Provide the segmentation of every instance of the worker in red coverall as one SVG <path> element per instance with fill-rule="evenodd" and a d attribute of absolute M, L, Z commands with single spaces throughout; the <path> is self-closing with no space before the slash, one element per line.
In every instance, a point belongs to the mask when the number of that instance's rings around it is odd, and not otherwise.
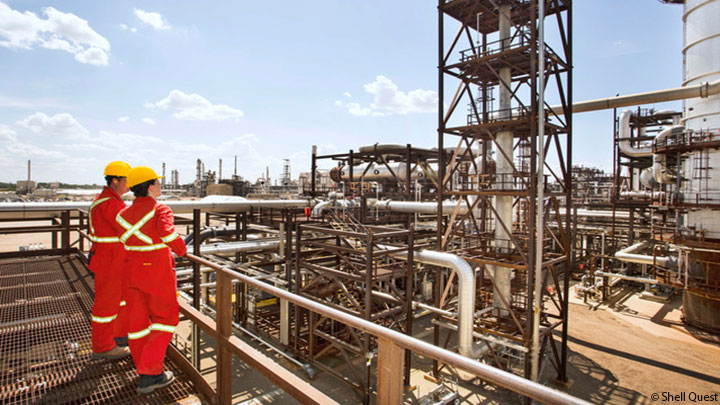
<path fill-rule="evenodd" d="M 89 237 L 93 242 L 90 255 L 89 268 L 94 273 L 95 297 L 91 319 L 93 356 L 97 358 L 117 359 L 130 355 L 127 342 L 127 328 L 126 303 L 123 296 L 123 287 L 127 285 L 124 270 L 125 250 L 120 242 L 115 219 L 119 211 L 126 207 L 120 196 L 128 191 L 127 177 L 131 169 L 129 164 L 119 161 L 109 163 L 104 171 L 107 184 L 91 205 L 89 211 Z"/>
<path fill-rule="evenodd" d="M 182 257 L 188 252 L 183 239 L 175 232 L 173 214 L 169 207 L 154 200 L 161 195 L 160 177 L 150 167 L 139 166 L 132 169 L 128 175 L 127 183 L 135 196 L 133 204 L 119 212 L 116 218 L 118 230 L 122 232 L 120 239 L 126 251 L 126 263 L 130 274 L 126 300 L 128 304 L 129 322 L 128 334 L 129 346 L 139 377 L 137 392 L 145 394 L 170 385 L 174 378 L 172 371 L 163 371 L 163 364 L 167 347 L 179 321 L 179 309 L 176 290 L 175 263 L 171 251 Z"/>

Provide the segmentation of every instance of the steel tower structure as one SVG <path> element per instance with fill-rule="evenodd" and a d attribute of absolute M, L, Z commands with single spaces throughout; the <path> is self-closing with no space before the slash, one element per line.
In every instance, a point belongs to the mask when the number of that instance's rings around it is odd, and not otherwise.
<path fill-rule="evenodd" d="M 476 283 L 474 328 L 480 344 L 475 350 L 477 357 L 486 356 L 499 366 L 536 380 L 544 358 L 549 358 L 560 380 L 565 380 L 567 343 L 568 279 L 572 267 L 571 198 L 571 91 L 572 75 L 571 0 L 438 0 L 438 72 L 439 88 L 438 149 L 453 152 L 440 155 L 439 176 L 443 184 L 438 191 L 437 247 L 460 255 L 475 267 Z M 435 306 L 452 310 L 455 275 L 438 269 L 436 273 Z M 440 344 L 439 328 L 443 325 L 452 328 L 453 320 L 437 316 L 435 322 L 435 343 Z M 449 199 L 457 202 L 451 215 L 443 215 L 440 204 Z M 446 106 L 445 83 L 456 86 L 453 97 Z M 549 103 L 562 104 L 562 113 L 554 113 Z M 445 31 L 457 30 L 451 41 L 446 42 Z M 559 345 L 551 333 L 558 329 L 562 336 Z"/>

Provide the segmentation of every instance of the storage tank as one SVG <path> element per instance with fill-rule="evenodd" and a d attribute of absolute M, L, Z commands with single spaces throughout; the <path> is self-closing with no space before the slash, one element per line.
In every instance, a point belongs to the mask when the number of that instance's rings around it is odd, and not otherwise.
<path fill-rule="evenodd" d="M 686 0 L 683 13 L 684 41 L 683 53 L 684 73 L 684 86 L 714 81 L 720 79 L 720 0 Z M 685 163 L 685 176 L 691 179 L 684 187 L 685 201 L 691 204 L 720 204 L 720 151 L 715 149 L 696 150 Z M 683 311 L 685 321 L 692 325 L 716 331 L 720 330 L 720 296 L 715 292 L 710 291 L 699 293 L 687 288 L 683 291 Z M 686 100 L 684 104 L 684 122 L 686 129 L 694 132 L 719 135 L 720 121 L 720 94 L 704 98 L 694 98 Z M 709 253 L 695 253 L 691 255 L 688 272 L 691 279 L 702 279 L 711 284 L 720 280 L 720 266 L 706 262 L 720 262 L 720 255 L 713 252 L 711 257 L 706 257 Z M 720 212 L 706 208 L 689 211 L 687 217 L 687 225 L 704 232 L 704 236 L 709 239 L 720 239 Z"/>

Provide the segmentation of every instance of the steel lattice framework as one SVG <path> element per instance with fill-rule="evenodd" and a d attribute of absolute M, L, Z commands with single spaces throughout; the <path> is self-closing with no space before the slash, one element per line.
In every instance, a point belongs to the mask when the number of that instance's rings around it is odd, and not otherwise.
<path fill-rule="evenodd" d="M 571 89 L 572 77 L 571 0 L 544 0 L 545 20 L 541 31 L 538 0 L 438 0 L 438 71 L 439 89 L 438 150 L 453 147 L 453 153 L 440 154 L 439 176 L 443 184 L 438 191 L 438 204 L 450 198 L 458 202 L 451 215 L 438 214 L 437 248 L 458 254 L 477 267 L 475 336 L 485 343 L 487 356 L 499 367 L 513 369 L 529 378 L 533 363 L 549 357 L 560 380 L 565 380 L 569 273 L 572 267 L 571 198 Z M 435 306 L 452 310 L 454 273 L 436 270 Z M 541 268 L 540 340 L 538 357 L 532 356 L 533 286 L 538 267 Z M 544 29 L 544 70 L 540 71 L 540 34 Z M 538 204 L 538 171 L 543 172 L 542 204 Z M 456 87 L 453 97 L 446 106 L 445 84 Z M 541 256 L 536 256 L 536 238 L 543 233 Z M 548 102 L 561 104 L 563 114 L 555 113 Z M 559 344 L 553 339 L 552 330 L 561 330 L 562 338 Z M 435 344 L 439 344 L 439 326 L 435 326 Z M 455 33 L 447 43 L 445 33 L 454 29 Z M 454 321 L 438 317 L 435 325 Z M 539 119 L 541 107 L 544 111 L 543 123 Z M 541 266 L 537 266 L 536 257 L 542 257 Z M 543 232 L 538 232 L 538 215 Z M 541 79 L 546 90 L 541 92 Z"/>

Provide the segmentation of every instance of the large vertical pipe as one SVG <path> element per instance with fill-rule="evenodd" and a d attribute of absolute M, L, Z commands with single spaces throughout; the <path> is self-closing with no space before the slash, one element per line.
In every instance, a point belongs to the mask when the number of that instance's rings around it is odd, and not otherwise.
<path fill-rule="evenodd" d="M 508 185 L 512 186 L 513 166 L 513 131 L 500 131 L 495 138 L 498 150 L 496 157 L 497 167 L 495 189 L 503 189 Z M 512 232 L 513 196 L 498 196 L 494 198 L 495 210 L 497 214 L 495 226 L 495 247 L 501 251 L 510 249 L 510 235 L 505 231 L 505 227 Z M 495 285 L 493 295 L 493 306 L 500 309 L 500 315 L 508 315 L 508 310 L 500 296 L 506 297 L 509 304 L 511 273 L 510 267 L 494 266 Z M 500 79 L 499 88 L 499 102 L 500 110 L 499 115 L 501 120 L 512 120 L 511 67 L 502 67 L 499 72 Z M 510 46 L 511 30 L 511 4 L 504 4 L 499 7 L 499 36 L 502 41 L 501 46 L 505 48 Z"/>
<path fill-rule="evenodd" d="M 533 306 L 533 325 L 531 355 L 531 380 L 538 381 L 539 360 L 539 328 L 542 300 L 541 285 L 543 277 L 543 248 L 544 226 L 544 168 L 545 152 L 544 148 L 545 120 L 544 91 L 545 92 L 544 78 L 545 74 L 545 51 L 544 34 L 545 0 L 540 0 L 538 4 L 538 44 L 539 48 L 538 73 L 538 126 L 537 149 L 538 153 L 537 164 L 537 181 L 536 222 L 535 226 L 536 234 Z"/>
<path fill-rule="evenodd" d="M 165 188 L 166 182 L 166 164 L 164 161 L 162 164 L 162 177 L 161 182 L 162 188 Z"/>
<path fill-rule="evenodd" d="M 27 187 L 28 193 L 32 193 L 30 185 L 31 179 L 31 160 L 28 160 L 28 170 Z"/>
<path fill-rule="evenodd" d="M 236 178 L 237 174 L 237 155 L 235 155 L 234 158 L 234 173 L 233 173 Z"/>
<path fill-rule="evenodd" d="M 220 157 L 219 162 L 219 167 L 218 182 L 222 179 L 222 160 Z"/>

